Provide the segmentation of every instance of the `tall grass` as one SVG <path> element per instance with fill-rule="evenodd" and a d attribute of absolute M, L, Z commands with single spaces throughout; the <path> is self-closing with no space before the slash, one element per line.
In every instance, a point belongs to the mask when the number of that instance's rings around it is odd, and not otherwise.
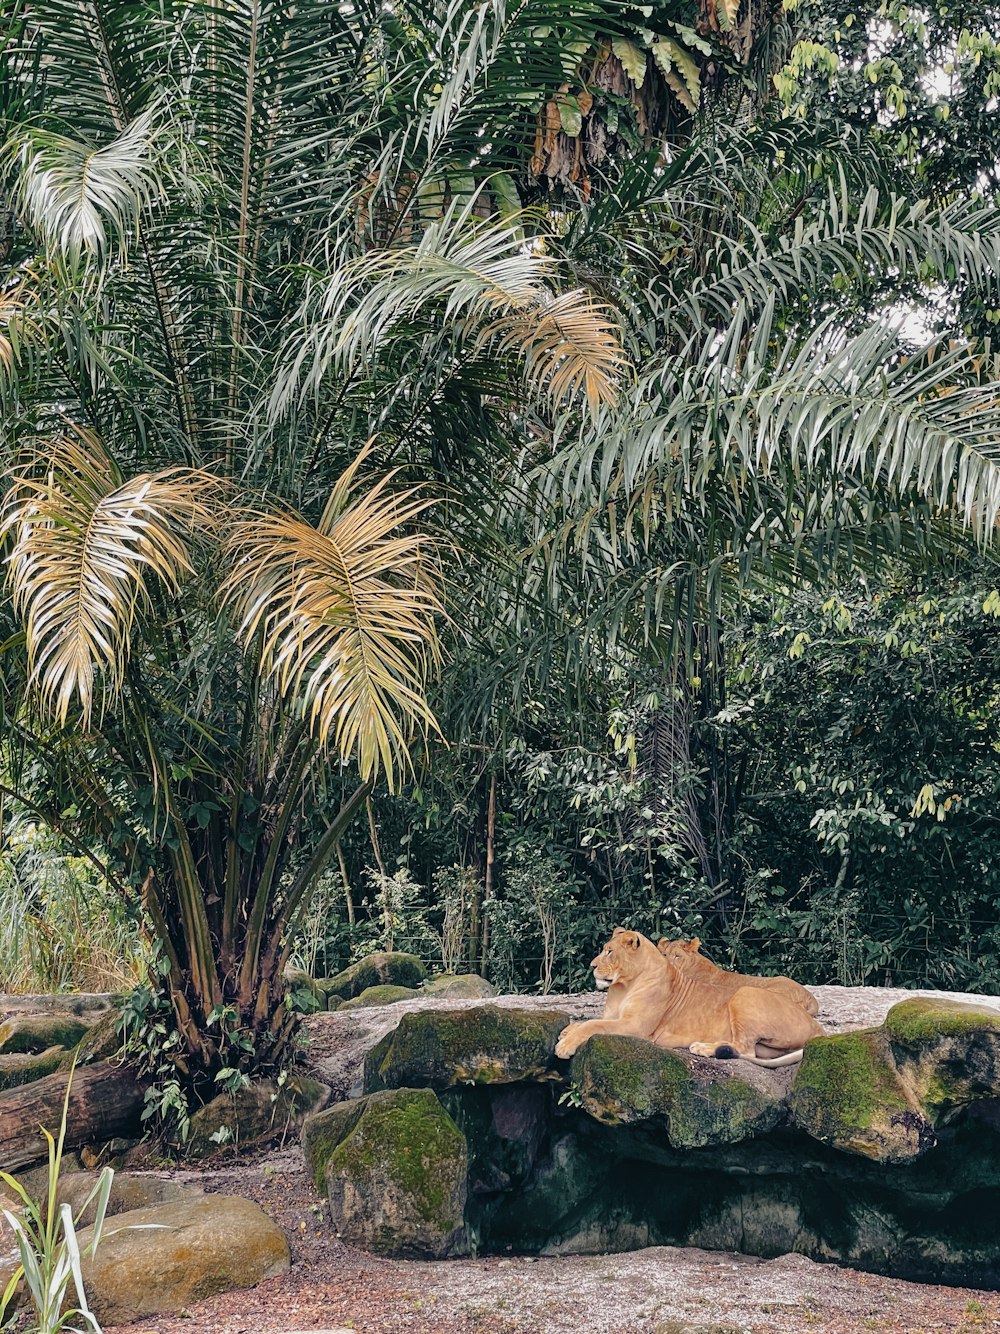
<path fill-rule="evenodd" d="M 0 858 L 0 992 L 19 993 L 66 991 L 115 991 L 131 989 L 140 979 L 147 951 L 136 903 L 126 901 L 102 881 L 87 859 L 68 854 L 52 834 L 32 822 L 15 818 L 7 820 Z"/>

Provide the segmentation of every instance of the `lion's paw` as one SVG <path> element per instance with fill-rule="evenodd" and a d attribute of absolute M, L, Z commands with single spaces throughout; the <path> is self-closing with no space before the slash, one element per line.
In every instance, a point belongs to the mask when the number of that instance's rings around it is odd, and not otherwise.
<path fill-rule="evenodd" d="M 576 1045 L 570 1036 L 568 1036 L 568 1030 L 564 1030 L 555 1047 L 555 1055 L 563 1060 L 573 1056 L 576 1050 Z"/>
<path fill-rule="evenodd" d="M 713 1043 L 694 1043 L 690 1045 L 689 1050 L 694 1054 L 707 1057 L 714 1057 L 717 1049 L 717 1044 Z"/>

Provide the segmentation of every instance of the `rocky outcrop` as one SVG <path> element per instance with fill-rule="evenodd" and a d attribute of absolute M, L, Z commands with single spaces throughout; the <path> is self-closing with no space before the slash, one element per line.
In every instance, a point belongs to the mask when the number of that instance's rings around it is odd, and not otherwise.
<path fill-rule="evenodd" d="M 1000 1287 L 1000 1010 L 938 998 L 905 1000 L 889 1010 L 882 1023 L 812 1040 L 800 1065 L 771 1071 L 742 1061 L 714 1061 L 618 1036 L 594 1036 L 568 1063 L 554 1058 L 554 1043 L 567 1019 L 579 1017 L 579 1003 L 567 997 L 566 1011 L 503 999 L 438 1010 L 408 1000 L 386 1008 L 383 1035 L 366 1054 L 363 1096 L 336 1104 L 306 1123 L 303 1140 L 311 1173 L 332 1198 L 343 1235 L 387 1254 L 462 1254 L 472 1237 L 481 1253 L 510 1250 L 560 1253 L 613 1251 L 654 1244 L 684 1244 L 774 1256 L 791 1251 L 909 1277 Z M 464 1222 L 421 1253 L 404 1194 L 383 1211 L 384 1180 L 351 1185 L 343 1146 L 356 1142 L 373 1105 L 379 1108 L 378 1143 L 389 1154 L 394 1122 L 377 1099 L 400 1097 L 404 1107 L 419 1093 L 431 1095 L 461 1137 L 455 1152 L 467 1165 Z"/>
<path fill-rule="evenodd" d="M 468 1158 L 466 1139 L 430 1089 L 393 1089 L 359 1099 L 345 1115 L 321 1114 L 322 1128 L 314 1127 L 308 1138 L 310 1167 L 315 1178 L 325 1184 L 334 1225 L 344 1241 L 378 1253 L 404 1257 L 434 1259 L 466 1251 L 464 1212 L 467 1192 Z"/>
<path fill-rule="evenodd" d="M 415 955 L 401 952 L 384 952 L 372 954 L 350 966 L 334 977 L 316 980 L 316 984 L 328 999 L 332 997 L 345 1001 L 357 997 L 367 988 L 385 984 L 415 988 L 427 978 L 427 969 Z"/>

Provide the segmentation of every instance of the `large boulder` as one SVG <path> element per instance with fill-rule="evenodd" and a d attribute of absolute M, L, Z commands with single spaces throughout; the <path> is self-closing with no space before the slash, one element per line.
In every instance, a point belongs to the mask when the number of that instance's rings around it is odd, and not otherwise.
<path fill-rule="evenodd" d="M 53 1047 L 69 1048 L 75 1046 L 88 1031 L 88 1025 L 70 1013 L 51 1012 L 39 1014 L 14 1014 L 0 1025 L 0 1054 L 39 1054 Z"/>
<path fill-rule="evenodd" d="M 426 1010 L 404 1014 L 397 1028 L 385 1036 L 366 1056 L 364 1086 L 367 1093 L 386 1088 L 411 1087 L 447 1088 L 459 1084 L 498 1084 L 529 1080 L 558 1080 L 563 1078 L 555 1065 L 554 1050 L 559 1034 L 569 1021 L 569 1016 L 561 1011 L 483 1005 L 461 1010 Z"/>
<path fill-rule="evenodd" d="M 66 1050 L 60 1046 L 53 1046 L 47 1050 L 37 1054 L 0 1054 L 0 1092 L 34 1082 L 54 1073 L 59 1067 Z"/>
<path fill-rule="evenodd" d="M 343 1241 L 387 1256 L 435 1259 L 467 1252 L 464 1212 L 467 1194 L 468 1152 L 465 1138 L 431 1089 L 393 1089 L 365 1097 L 336 1123 L 328 1118 L 321 1134 L 306 1132 L 314 1177 L 321 1173 L 327 1189 L 333 1223 Z M 345 1133 L 339 1143 L 333 1144 L 337 1132 Z"/>
<path fill-rule="evenodd" d="M 450 974 L 444 973 L 424 983 L 420 995 L 452 999 L 487 999 L 495 997 L 498 993 L 494 987 L 484 978 L 476 974 Z"/>
<path fill-rule="evenodd" d="M 125 1324 L 159 1313 L 174 1313 L 218 1293 L 251 1286 L 289 1270 L 290 1252 L 283 1232 L 251 1200 L 215 1195 L 186 1197 L 121 1214 L 107 1222 L 94 1259 L 83 1259 L 84 1287 L 97 1319 L 104 1324 Z M 85 1253 L 93 1229 L 87 1228 L 80 1233 L 80 1249 Z"/>
<path fill-rule="evenodd" d="M 267 1142 L 298 1128 L 306 1116 L 320 1110 L 329 1099 L 329 1087 L 301 1073 L 293 1073 L 283 1085 L 278 1085 L 270 1081 L 261 1081 L 230 1094 L 220 1094 L 192 1114 L 184 1149 L 185 1157 L 198 1159 L 216 1151 L 222 1146 L 233 1145 L 242 1149 Z"/>
<path fill-rule="evenodd" d="M 393 1004 L 400 1001 L 413 999 L 421 994 L 415 988 L 388 984 L 381 984 L 367 988 L 351 1000 L 338 1002 L 337 1008 L 345 1011 Z"/>
<path fill-rule="evenodd" d="M 351 1000 L 369 987 L 386 984 L 416 988 L 427 977 L 427 971 L 420 959 L 411 954 L 400 952 L 380 952 L 372 954 L 350 966 L 334 977 L 316 980 L 316 984 L 328 998 L 333 997 L 343 1000 Z"/>
<path fill-rule="evenodd" d="M 913 1091 L 897 1070 L 885 1028 L 819 1037 L 807 1043 L 790 1098 L 791 1117 L 795 1126 L 814 1138 L 837 1149 L 888 1163 L 903 1163 L 919 1157 L 936 1143 L 934 1129 Z"/>
<path fill-rule="evenodd" d="M 688 1148 L 735 1142 L 770 1132 L 785 1120 L 786 1108 L 775 1081 L 756 1067 L 740 1062 L 722 1063 L 662 1048 L 644 1040 L 621 1036 L 598 1035 L 589 1039 L 573 1057 L 570 1070 L 572 1100 L 601 1124 L 617 1126 L 649 1121 L 660 1127 L 669 1146 Z"/>

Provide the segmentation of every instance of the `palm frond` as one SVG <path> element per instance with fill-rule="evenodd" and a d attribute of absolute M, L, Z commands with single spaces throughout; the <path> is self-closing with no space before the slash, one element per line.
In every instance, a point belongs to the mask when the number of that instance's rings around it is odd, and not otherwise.
<path fill-rule="evenodd" d="M 383 773 L 392 789 L 398 769 L 407 763 L 407 746 L 415 729 L 437 727 L 422 690 L 427 674 L 438 653 L 434 617 L 442 610 L 431 572 L 427 538 L 404 530 L 431 503 L 409 490 L 390 490 L 391 474 L 358 495 L 353 487 L 360 457 L 339 480 L 316 527 L 295 513 L 249 513 L 228 544 L 233 569 L 221 589 L 222 601 L 236 616 L 242 641 L 249 650 L 260 636 L 260 669 L 275 682 L 283 695 L 298 700 L 311 729 L 322 745 L 331 742 L 342 757 L 356 756 L 363 780 Z"/>
<path fill-rule="evenodd" d="M 275 416 L 310 394 L 318 394 L 328 375 L 352 374 L 389 350 L 396 330 L 411 338 L 414 327 L 433 310 L 451 325 L 472 336 L 478 350 L 490 343 L 502 354 L 516 353 L 533 392 L 560 401 L 582 389 L 591 408 L 614 401 L 625 361 L 619 328 L 609 309 L 581 290 L 556 293 L 557 267 L 552 257 L 526 246 L 522 230 L 511 221 L 478 223 L 467 204 L 452 206 L 415 246 L 397 246 L 351 261 L 314 287 L 299 312 L 300 329 L 287 342 L 285 364 L 271 399 Z"/>
<path fill-rule="evenodd" d="M 161 183 L 154 164 L 152 147 L 158 111 L 152 106 L 139 115 L 111 141 L 102 145 L 79 141 L 38 126 L 22 125 L 3 148 L 4 167 L 13 179 L 13 197 L 28 223 L 46 238 L 49 245 L 75 264 L 82 257 L 99 262 L 126 251 L 136 232 L 138 219 L 160 195 Z"/>
<path fill-rule="evenodd" d="M 183 575 L 191 571 L 189 533 L 194 525 L 208 525 L 212 513 L 208 500 L 215 479 L 191 470 L 176 469 L 124 479 L 94 433 L 77 428 L 69 435 L 40 444 L 8 492 L 4 502 L 0 538 L 11 541 L 7 576 L 13 605 L 24 624 L 29 660 L 29 681 L 43 708 L 63 724 L 74 701 L 78 701 L 86 725 L 92 713 L 98 672 L 110 697 L 120 689 L 128 664 L 132 631 L 139 612 L 149 604 L 154 581 L 175 594 Z"/>

